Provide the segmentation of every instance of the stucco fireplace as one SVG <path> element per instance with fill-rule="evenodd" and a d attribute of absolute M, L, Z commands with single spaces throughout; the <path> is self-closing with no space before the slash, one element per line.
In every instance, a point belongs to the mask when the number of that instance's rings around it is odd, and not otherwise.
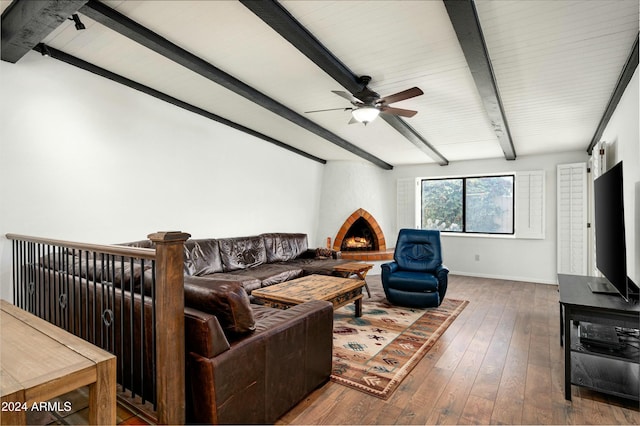
<path fill-rule="evenodd" d="M 343 258 L 358 260 L 388 260 L 393 258 L 393 250 L 388 250 L 386 246 L 386 241 L 383 232 L 375 218 L 368 212 L 361 208 L 351 214 L 345 221 L 339 230 L 333 242 L 333 249 L 341 251 Z"/>

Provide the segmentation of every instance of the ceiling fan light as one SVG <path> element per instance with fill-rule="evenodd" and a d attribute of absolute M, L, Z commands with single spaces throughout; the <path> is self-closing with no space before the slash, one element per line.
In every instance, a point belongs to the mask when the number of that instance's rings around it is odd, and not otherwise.
<path fill-rule="evenodd" d="M 380 112 L 378 108 L 372 107 L 360 107 L 362 108 L 357 108 L 352 111 L 353 118 L 359 122 L 366 124 L 374 120 L 378 116 Z"/>

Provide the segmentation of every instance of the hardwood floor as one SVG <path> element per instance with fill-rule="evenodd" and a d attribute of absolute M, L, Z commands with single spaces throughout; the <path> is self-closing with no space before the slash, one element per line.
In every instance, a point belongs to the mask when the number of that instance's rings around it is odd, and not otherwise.
<path fill-rule="evenodd" d="M 559 311 L 557 286 L 456 276 L 451 275 L 447 297 L 468 300 L 469 304 L 388 400 L 382 400 L 332 382 L 326 384 L 314 392 L 279 420 L 278 424 L 616 424 L 640 424 L 640 411 L 637 403 L 578 388 L 572 387 L 573 402 L 565 402 L 563 384 L 563 352 L 559 342 Z M 43 413 L 29 418 L 29 424 L 87 424 L 86 389 L 64 397 L 73 401 L 74 413 Z M 118 424 L 148 424 L 134 413 L 119 406 L 117 416 Z M 367 276 L 372 293 L 381 292 L 380 276 Z"/>
<path fill-rule="evenodd" d="M 51 401 L 61 407 L 68 403 L 70 409 L 67 411 L 29 411 L 27 414 L 27 425 L 84 425 L 89 424 L 89 410 L 88 403 L 89 391 L 87 387 L 83 387 L 78 389 L 51 400 Z M 136 412 L 118 403 L 116 414 L 116 421 L 118 425 L 147 425 L 151 424 Z"/>
<path fill-rule="evenodd" d="M 557 286 L 550 285 L 457 276 L 450 276 L 447 297 L 467 300 L 471 302 L 387 401 L 330 382 L 318 389 L 279 420 L 277 424 L 640 424 L 639 403 L 615 398 L 572 386 L 572 403 L 564 400 L 564 363 L 559 334 L 559 310 Z M 368 276 L 367 280 L 371 289 L 381 291 L 380 276 Z"/>

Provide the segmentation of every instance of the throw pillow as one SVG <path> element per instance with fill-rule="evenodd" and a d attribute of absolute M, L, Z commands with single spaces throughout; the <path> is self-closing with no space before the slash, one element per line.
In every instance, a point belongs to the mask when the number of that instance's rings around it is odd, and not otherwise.
<path fill-rule="evenodd" d="M 316 251 L 316 259 L 328 259 L 332 257 L 332 250 L 327 248 L 317 248 Z"/>

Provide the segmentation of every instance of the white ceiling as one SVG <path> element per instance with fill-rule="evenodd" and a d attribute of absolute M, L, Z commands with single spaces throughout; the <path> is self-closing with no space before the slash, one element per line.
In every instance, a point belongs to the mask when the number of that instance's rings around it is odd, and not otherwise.
<path fill-rule="evenodd" d="M 638 34 L 639 0 L 589 1 L 479 0 L 476 6 L 517 156 L 587 149 Z M 355 74 L 372 76 L 371 89 L 385 96 L 417 85 L 425 94 L 392 106 L 420 111 L 414 118 L 402 118 L 450 162 L 476 159 L 504 157 L 444 5 L 443 1 L 284 1 L 280 4 Z M 348 101 L 330 92 L 345 89 L 238 1 L 104 1 L 102 2 L 358 147 L 392 165 L 428 163 L 435 161 L 380 118 L 367 125 L 349 123 L 349 111 L 335 111 L 305 114 L 309 110 L 349 107 Z M 79 32 L 69 20 L 43 40 L 45 44 L 211 112 L 325 160 L 351 160 L 360 158 L 270 111 L 79 14 L 87 29 Z M 10 2 L 1 0 L 3 11 Z"/>

